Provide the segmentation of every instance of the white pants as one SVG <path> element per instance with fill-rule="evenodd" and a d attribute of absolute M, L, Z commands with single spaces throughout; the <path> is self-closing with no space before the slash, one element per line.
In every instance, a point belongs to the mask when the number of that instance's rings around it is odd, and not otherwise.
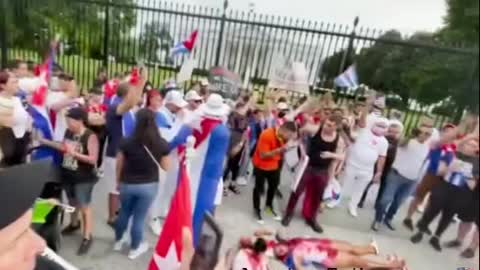
<path fill-rule="evenodd" d="M 343 184 L 342 191 L 343 197 L 350 197 L 349 207 L 356 208 L 367 185 L 372 181 L 373 175 L 373 164 L 371 170 L 363 170 L 353 166 L 347 164 L 344 173 L 342 177 L 342 186 Z"/>

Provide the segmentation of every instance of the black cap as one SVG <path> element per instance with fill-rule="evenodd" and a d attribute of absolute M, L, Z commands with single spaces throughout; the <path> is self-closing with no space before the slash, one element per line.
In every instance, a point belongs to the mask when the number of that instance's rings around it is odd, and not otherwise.
<path fill-rule="evenodd" d="M 57 176 L 50 160 L 45 160 L 26 164 L 24 164 L 0 170 L 0 204 L 2 208 L 0 216 L 0 230 L 6 227 L 25 214 L 28 209 L 32 208 L 35 201 L 40 195 L 45 183 L 57 181 Z"/>
<path fill-rule="evenodd" d="M 83 121 L 83 123 L 87 123 L 88 119 L 88 115 L 85 109 L 81 107 L 74 107 L 70 109 L 69 109 L 66 115 L 67 118 L 70 118 L 76 120 Z"/>

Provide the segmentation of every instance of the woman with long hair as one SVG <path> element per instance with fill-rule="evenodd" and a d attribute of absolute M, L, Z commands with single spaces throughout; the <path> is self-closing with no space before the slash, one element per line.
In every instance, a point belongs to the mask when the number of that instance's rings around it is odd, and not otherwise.
<path fill-rule="evenodd" d="M 154 112 L 146 108 L 138 111 L 136 115 L 136 126 L 133 135 L 121 142 L 117 156 L 117 188 L 120 194 L 120 200 L 121 206 L 119 216 L 115 228 L 116 243 L 113 250 L 120 251 L 124 243 L 122 239 L 127 228 L 130 218 L 132 218 L 132 223 L 130 232 L 131 236 L 131 249 L 128 255 L 129 259 L 134 259 L 138 257 L 148 250 L 148 243 L 144 242 L 143 239 L 145 221 L 148 211 L 158 192 L 159 172 L 159 166 L 164 170 L 169 170 L 170 166 L 170 160 L 168 156 L 169 150 L 168 144 L 161 136 L 157 127 Z"/>

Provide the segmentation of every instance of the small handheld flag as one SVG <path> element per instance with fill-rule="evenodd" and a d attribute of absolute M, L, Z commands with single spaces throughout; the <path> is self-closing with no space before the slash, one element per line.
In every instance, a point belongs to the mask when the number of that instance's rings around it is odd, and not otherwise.
<path fill-rule="evenodd" d="M 341 87 L 354 88 L 358 87 L 359 83 L 358 82 L 358 76 L 357 74 L 355 65 L 354 64 L 349 67 L 343 73 L 336 77 L 334 82 L 336 86 Z"/>
<path fill-rule="evenodd" d="M 171 51 L 171 55 L 172 57 L 177 55 L 188 54 L 192 53 L 194 48 L 195 47 L 198 35 L 198 30 L 195 30 L 190 36 L 188 40 L 183 41 L 174 46 Z"/>

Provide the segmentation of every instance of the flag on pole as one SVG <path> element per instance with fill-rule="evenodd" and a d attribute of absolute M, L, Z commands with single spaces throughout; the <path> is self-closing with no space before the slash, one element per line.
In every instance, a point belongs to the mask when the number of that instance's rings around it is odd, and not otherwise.
<path fill-rule="evenodd" d="M 336 77 L 334 82 L 336 86 L 341 87 L 354 88 L 358 87 L 359 83 L 358 82 L 358 76 L 357 74 L 355 65 L 353 64 L 344 71 L 343 73 Z"/>
<path fill-rule="evenodd" d="M 171 203 L 171 206 L 157 244 L 155 252 L 149 266 L 148 270 L 167 270 L 176 269 L 180 266 L 183 247 L 182 236 L 182 232 L 184 228 L 192 229 L 192 211 L 190 185 L 190 180 L 187 171 L 185 158 L 180 162 L 179 184 L 175 194 Z"/>
<path fill-rule="evenodd" d="M 189 39 L 181 42 L 175 45 L 171 50 L 171 55 L 172 57 L 178 55 L 185 54 L 189 54 L 193 52 L 194 47 L 195 47 L 198 35 L 198 30 L 195 30 L 189 37 Z"/>

